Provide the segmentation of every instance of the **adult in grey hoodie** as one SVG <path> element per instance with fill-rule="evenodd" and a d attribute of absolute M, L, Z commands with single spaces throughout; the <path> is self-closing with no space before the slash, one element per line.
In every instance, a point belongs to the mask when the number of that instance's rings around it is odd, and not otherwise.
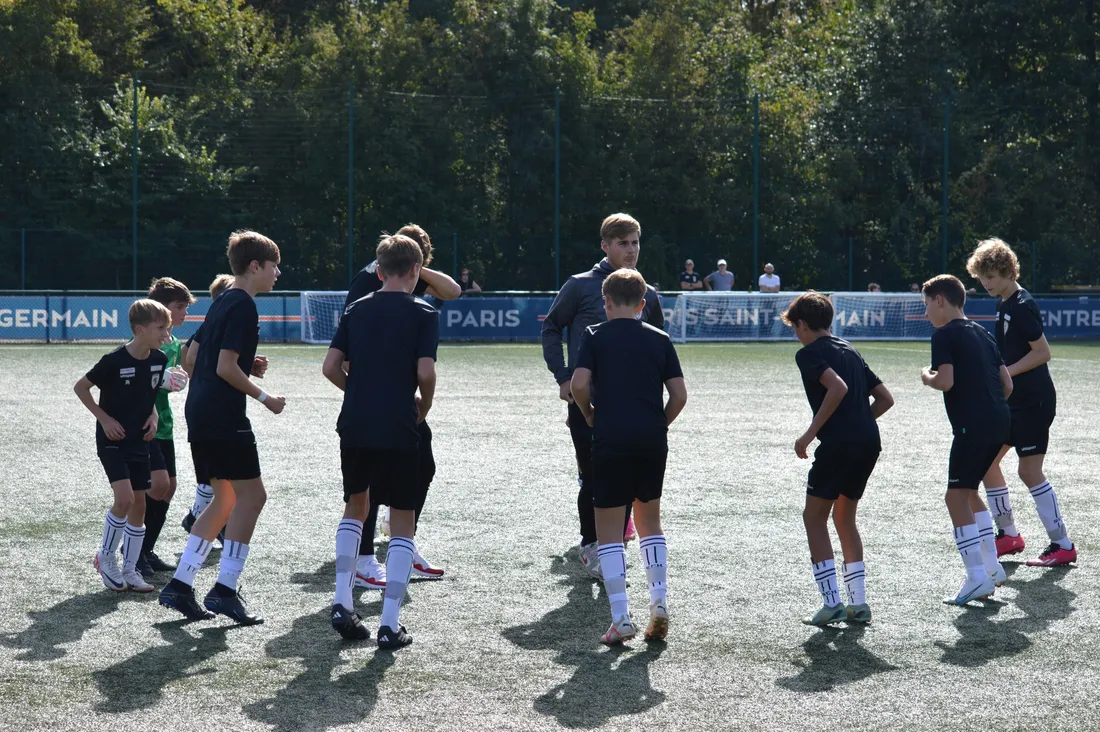
<path fill-rule="evenodd" d="M 575 449 L 579 476 L 578 510 L 581 536 L 580 555 L 587 571 L 599 577 L 594 509 L 590 483 L 592 431 L 570 394 L 570 381 L 581 344 L 586 337 L 588 326 L 604 322 L 606 318 L 601 285 L 608 274 L 620 268 L 636 269 L 640 250 L 640 224 L 631 216 L 619 213 L 607 217 L 601 227 L 601 248 L 607 256 L 590 270 L 572 276 L 562 287 L 544 320 L 541 336 L 544 360 L 559 385 L 559 397 L 568 403 L 568 423 Z M 640 319 L 658 328 L 663 328 L 664 320 L 659 296 L 653 286 L 648 286 Z M 568 331 L 568 361 L 562 356 L 563 334 Z"/>

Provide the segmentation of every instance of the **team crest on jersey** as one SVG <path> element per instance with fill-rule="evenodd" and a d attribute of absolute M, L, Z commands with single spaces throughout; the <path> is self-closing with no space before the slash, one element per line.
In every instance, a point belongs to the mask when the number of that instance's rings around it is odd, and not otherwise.
<path fill-rule="evenodd" d="M 160 386 L 161 380 L 161 374 L 157 373 L 153 373 L 151 376 L 151 388 L 156 389 Z"/>
<path fill-rule="evenodd" d="M 1006 335 L 1009 328 L 1011 317 L 1009 313 L 1004 313 L 1003 318 L 1003 331 Z"/>

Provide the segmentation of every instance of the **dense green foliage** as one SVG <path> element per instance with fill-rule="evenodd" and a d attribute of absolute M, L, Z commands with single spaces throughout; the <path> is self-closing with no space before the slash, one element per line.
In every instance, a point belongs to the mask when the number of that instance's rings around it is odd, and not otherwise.
<path fill-rule="evenodd" d="M 853 241 L 855 287 L 873 279 L 899 289 L 940 271 L 945 107 L 950 98 L 949 268 L 957 273 L 976 237 L 999 235 L 1020 247 L 1025 282 L 1040 290 L 1063 283 L 1096 283 L 1100 269 L 1100 73 L 1094 0 L 741 0 L 455 0 L 0 0 L 0 287 L 18 286 L 19 228 L 28 228 L 28 287 L 129 287 L 133 174 L 132 146 L 136 75 L 139 278 L 171 273 L 199 286 L 223 266 L 225 233 L 246 226 L 269 233 L 283 246 L 287 288 L 325 288 L 346 285 L 349 187 L 353 187 L 356 266 L 367 261 L 375 234 L 415 219 L 435 235 L 441 266 L 449 271 L 454 231 L 461 260 L 487 288 L 553 288 L 555 93 L 560 89 L 562 273 L 584 269 L 595 259 L 600 219 L 616 209 L 634 213 L 643 223 L 642 273 L 670 287 L 685 255 L 706 272 L 723 255 L 744 284 L 769 259 L 789 286 L 846 287 L 849 237 Z M 753 262 L 753 95 L 760 96 L 759 261 Z M 349 135 L 354 141 L 353 186 L 349 186 Z M 1037 274 L 1031 263 L 1032 243 L 1041 254 Z"/>

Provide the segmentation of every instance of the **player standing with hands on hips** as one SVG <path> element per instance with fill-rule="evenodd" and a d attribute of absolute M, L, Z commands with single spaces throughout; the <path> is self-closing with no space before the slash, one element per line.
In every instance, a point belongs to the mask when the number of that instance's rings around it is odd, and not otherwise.
<path fill-rule="evenodd" d="M 185 410 L 193 453 L 206 466 L 214 492 L 213 500 L 195 522 L 173 578 L 160 593 L 160 604 L 177 610 L 192 620 L 206 619 L 219 612 L 243 625 L 260 624 L 265 618 L 249 610 L 237 587 L 249 550 L 249 543 L 266 499 L 254 434 L 246 410 L 246 396 L 255 399 L 276 415 L 284 411 L 285 397 L 269 395 L 250 379 L 259 339 L 259 318 L 255 295 L 272 290 L 279 275 L 280 250 L 271 239 L 252 231 L 239 231 L 229 237 L 227 255 L 235 281 L 211 306 L 203 326 L 203 338 L 194 369 Z M 224 525 L 225 537 L 217 582 L 204 599 L 205 609 L 196 602 L 193 590 L 194 578 L 208 556 L 212 543 Z"/>
<path fill-rule="evenodd" d="M 587 339 L 589 326 L 601 323 L 607 319 L 602 288 L 604 280 L 613 272 L 620 269 L 636 269 L 640 252 L 640 223 L 623 212 L 606 217 L 601 226 L 601 248 L 607 256 L 589 270 L 572 276 L 562 287 L 544 321 L 541 337 L 544 360 L 559 385 L 559 397 L 568 403 L 568 424 L 576 453 L 579 489 L 577 501 L 581 536 L 579 551 L 584 568 L 595 578 L 601 578 L 593 497 L 590 480 L 591 470 L 592 431 L 573 399 L 570 383 L 582 343 Z M 637 318 L 659 329 L 663 329 L 664 319 L 659 297 L 655 289 L 647 285 L 643 305 Z M 563 333 L 568 328 L 568 362 L 562 354 Z"/>

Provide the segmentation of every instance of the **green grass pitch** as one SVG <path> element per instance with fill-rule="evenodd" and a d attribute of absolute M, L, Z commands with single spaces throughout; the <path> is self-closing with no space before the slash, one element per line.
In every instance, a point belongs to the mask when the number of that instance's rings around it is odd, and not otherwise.
<path fill-rule="evenodd" d="M 0 568 L 0 729 L 328 730 L 333 729 L 770 729 L 1096 729 L 1100 716 L 1092 691 L 1100 673 L 1097 490 L 1100 462 L 1095 436 L 1100 410 L 1100 347 L 1055 344 L 1052 370 L 1060 398 L 1047 467 L 1081 556 L 1081 568 L 1042 570 L 1009 561 L 1010 580 L 990 607 L 959 610 L 940 603 L 959 586 L 963 574 L 942 500 L 950 435 L 940 395 L 919 384 L 928 344 L 857 344 L 898 400 L 882 421 L 883 453 L 861 508 L 874 624 L 865 629 L 816 630 L 798 622 L 818 606 L 800 517 L 808 462 L 796 459 L 792 446 L 811 418 L 793 361 L 795 344 L 681 346 L 689 394 L 688 408 L 672 429 L 663 511 L 669 540 L 671 633 L 666 648 L 603 649 L 596 641 L 610 621 L 605 593 L 583 575 L 576 557 L 575 468 L 561 401 L 536 345 L 457 345 L 440 349 L 437 403 L 431 415 L 438 468 L 419 540 L 425 555 L 448 569 L 445 581 L 413 583 L 402 618 L 417 642 L 395 655 L 340 641 L 327 622 L 334 576 L 334 532 L 342 507 L 335 421 L 341 396 L 320 374 L 323 348 L 266 346 L 272 362 L 265 388 L 290 399 L 281 417 L 250 405 L 269 497 L 244 575 L 245 589 L 269 622 L 257 628 L 233 628 L 224 619 L 188 625 L 149 596 L 116 595 L 104 590 L 91 565 L 110 493 L 94 450 L 93 422 L 70 389 L 108 345 L 0 347 Z M 178 523 L 193 498 L 193 474 L 182 424 L 176 425 L 180 486 L 158 549 L 177 556 L 186 539 Z M 1010 487 L 1029 558 L 1047 543 L 1030 498 L 1017 479 Z M 645 618 L 647 596 L 636 545 L 627 547 L 635 619 Z M 380 610 L 380 594 L 356 594 L 373 634 Z M 201 594 L 214 582 L 216 551 L 195 583 Z M 172 398 L 181 424 L 183 395 Z"/>

